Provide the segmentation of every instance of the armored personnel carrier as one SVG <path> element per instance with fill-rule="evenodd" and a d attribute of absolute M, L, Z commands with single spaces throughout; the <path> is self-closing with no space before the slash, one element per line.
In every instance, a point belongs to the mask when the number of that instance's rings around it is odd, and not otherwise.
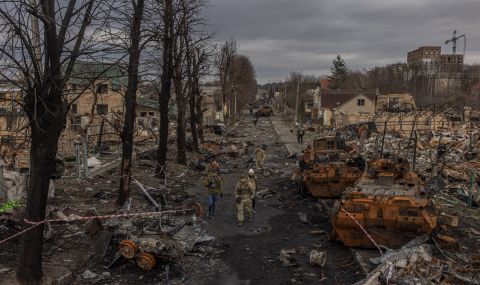
<path fill-rule="evenodd" d="M 340 196 L 346 188 L 353 185 L 361 174 L 363 169 L 364 161 L 360 158 L 351 158 L 345 145 L 345 140 L 334 136 L 328 136 L 315 139 L 313 147 L 307 147 L 300 159 L 299 168 L 301 174 L 303 186 L 310 192 L 312 196 L 320 198 L 332 198 Z"/>
<path fill-rule="evenodd" d="M 401 159 L 394 160 L 381 159 L 371 162 L 354 187 L 347 190 L 342 199 L 335 207 L 332 221 L 334 232 L 334 237 L 338 237 L 346 246 L 370 248 L 375 246 L 371 240 L 372 238 L 377 244 L 392 248 L 398 248 L 417 236 L 424 234 L 430 234 L 436 226 L 436 217 L 432 204 L 425 191 L 424 184 L 417 174 L 409 170 L 409 163 Z"/>

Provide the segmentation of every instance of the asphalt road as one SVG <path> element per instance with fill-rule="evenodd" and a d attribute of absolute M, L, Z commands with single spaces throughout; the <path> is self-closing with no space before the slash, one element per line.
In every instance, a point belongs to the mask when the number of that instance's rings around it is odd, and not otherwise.
<path fill-rule="evenodd" d="M 289 152 L 282 141 L 292 144 L 291 138 L 280 138 L 275 130 L 283 127 L 279 118 L 272 118 L 275 122 L 275 129 L 270 118 L 261 118 L 255 129 L 250 117 L 244 117 L 236 130 L 236 139 L 252 143 L 248 154 L 236 159 L 222 159 L 220 169 L 228 169 L 233 172 L 222 176 L 224 183 L 224 196 L 217 204 L 217 219 L 208 221 L 208 232 L 215 236 L 226 251 L 220 258 L 221 262 L 212 262 L 212 268 L 204 274 L 191 278 L 188 284 L 351 284 L 363 278 L 361 270 L 355 261 L 349 249 L 340 244 L 328 239 L 331 229 L 329 217 L 319 201 L 309 197 L 301 197 L 288 180 L 296 160 L 289 158 Z M 254 157 L 254 149 L 263 144 L 267 144 L 266 175 L 259 174 L 259 190 L 272 190 L 272 196 L 257 200 L 256 213 L 252 222 L 245 223 L 243 227 L 237 227 L 235 200 L 233 190 L 239 178 L 248 171 L 248 160 Z M 327 252 L 326 265 L 322 268 L 310 265 L 308 259 L 312 249 Z M 197 185 L 188 191 L 196 195 L 206 209 L 207 205 L 207 192 L 198 180 Z M 291 266 L 284 266 L 279 259 L 281 249 L 291 250 Z M 333 199 L 326 204 L 333 204 Z"/>

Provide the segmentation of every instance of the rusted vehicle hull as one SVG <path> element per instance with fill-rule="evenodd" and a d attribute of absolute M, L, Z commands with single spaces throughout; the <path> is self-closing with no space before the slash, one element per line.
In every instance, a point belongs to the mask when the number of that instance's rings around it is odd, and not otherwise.
<path fill-rule="evenodd" d="M 337 170 L 328 166 L 323 166 L 318 170 L 306 170 L 304 176 L 304 185 L 313 197 L 320 198 L 336 198 L 342 195 L 345 189 L 353 185 L 360 175 L 359 170 L 346 167 L 340 170 L 345 172 L 339 175 Z"/>
<path fill-rule="evenodd" d="M 355 247 L 371 248 L 375 247 L 372 238 L 377 244 L 392 248 L 399 248 L 414 237 L 424 234 L 429 235 L 437 225 L 435 212 L 431 200 L 427 196 L 421 180 L 417 174 L 408 170 L 408 162 L 401 160 L 395 162 L 383 159 L 368 163 L 369 167 L 360 178 L 354 187 L 347 190 L 341 201 L 336 205 L 332 219 L 334 233 L 346 246 Z"/>
<path fill-rule="evenodd" d="M 436 217 L 430 208 L 420 204 L 412 198 L 392 196 L 394 197 L 375 197 L 353 198 L 343 203 L 342 207 L 346 212 L 339 210 L 337 215 L 333 217 L 333 226 L 335 233 L 342 242 L 347 246 L 351 247 L 374 248 L 374 245 L 366 234 L 352 218 L 358 222 L 377 244 L 392 248 L 398 248 L 417 236 L 424 234 L 429 235 L 436 226 Z"/>

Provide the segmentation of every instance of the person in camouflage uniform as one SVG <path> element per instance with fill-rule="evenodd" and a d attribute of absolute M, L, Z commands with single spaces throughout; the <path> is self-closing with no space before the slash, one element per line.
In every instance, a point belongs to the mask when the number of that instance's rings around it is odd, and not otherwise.
<path fill-rule="evenodd" d="M 218 173 L 214 172 L 209 172 L 207 176 L 204 180 L 204 185 L 208 190 L 208 218 L 214 219 L 215 217 L 216 202 L 218 197 L 217 196 L 223 197 L 223 192 L 222 181 Z"/>
<path fill-rule="evenodd" d="M 208 174 L 213 172 L 219 174 L 219 164 L 217 160 L 215 159 L 213 159 L 207 166 L 205 172 Z"/>
<path fill-rule="evenodd" d="M 255 202 L 257 187 L 257 177 L 253 169 L 249 169 L 247 178 L 252 185 L 254 189 L 253 188 L 252 201 L 252 211 L 254 215 L 256 213 L 255 208 Z"/>
<path fill-rule="evenodd" d="M 246 176 L 242 176 L 240 180 L 237 184 L 235 188 L 235 193 L 237 210 L 237 214 L 238 226 L 242 226 L 246 215 L 248 221 L 252 221 L 252 197 L 254 190 L 253 184 L 251 184 Z"/>
<path fill-rule="evenodd" d="M 265 152 L 262 148 L 258 147 L 255 153 L 256 157 L 256 166 L 257 170 L 262 170 L 263 172 L 265 158 L 266 156 Z"/>

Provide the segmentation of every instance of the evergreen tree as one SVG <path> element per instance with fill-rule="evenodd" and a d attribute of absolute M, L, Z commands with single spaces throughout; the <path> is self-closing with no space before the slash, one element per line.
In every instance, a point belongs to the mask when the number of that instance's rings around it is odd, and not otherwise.
<path fill-rule="evenodd" d="M 331 68 L 331 74 L 329 77 L 330 81 L 330 85 L 332 89 L 337 89 L 341 88 L 343 83 L 346 81 L 349 70 L 345 62 L 340 55 L 337 55 L 335 59 L 333 60 L 333 64 Z"/>

